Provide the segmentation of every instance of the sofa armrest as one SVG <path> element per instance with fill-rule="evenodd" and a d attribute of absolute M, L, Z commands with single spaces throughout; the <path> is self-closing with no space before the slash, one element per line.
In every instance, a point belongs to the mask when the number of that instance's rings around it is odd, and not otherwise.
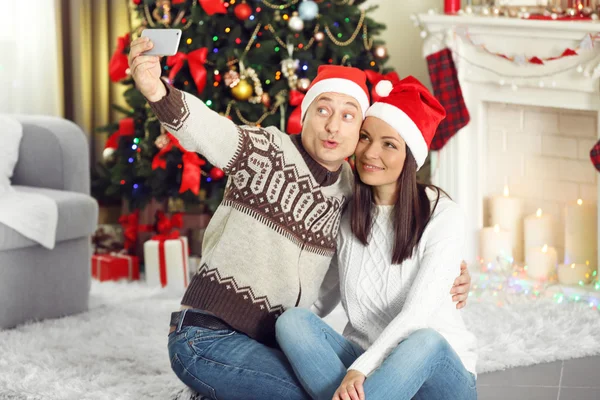
<path fill-rule="evenodd" d="M 23 135 L 19 152 L 19 158 L 15 168 L 11 184 L 77 192 L 90 195 L 90 181 L 89 148 L 86 136 L 80 128 L 72 122 L 58 117 L 42 116 L 17 115 L 13 116 L 23 124 Z"/>

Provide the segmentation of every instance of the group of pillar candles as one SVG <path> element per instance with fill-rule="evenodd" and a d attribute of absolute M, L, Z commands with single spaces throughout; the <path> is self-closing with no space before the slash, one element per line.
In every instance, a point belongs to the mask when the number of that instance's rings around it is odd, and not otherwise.
<path fill-rule="evenodd" d="M 559 283 L 568 285 L 579 284 L 588 284 L 596 276 L 597 260 L 597 204 L 579 199 L 565 206 L 564 220 L 565 234 L 563 243 L 556 243 L 557 220 L 555 216 L 545 213 L 540 209 L 533 215 L 523 217 L 522 200 L 509 196 L 509 188 L 505 187 L 503 195 L 490 198 L 489 202 L 491 226 L 483 228 L 480 233 L 480 259 L 484 264 L 494 263 L 512 265 L 513 261 L 524 261 L 529 278 L 545 281 L 555 273 Z M 559 263 L 556 247 L 564 243 L 564 261 Z"/>

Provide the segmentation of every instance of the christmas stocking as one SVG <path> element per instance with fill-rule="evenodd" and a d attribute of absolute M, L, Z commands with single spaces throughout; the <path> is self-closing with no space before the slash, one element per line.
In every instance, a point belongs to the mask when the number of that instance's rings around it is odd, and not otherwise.
<path fill-rule="evenodd" d="M 600 139 L 592 148 L 590 152 L 590 158 L 596 169 L 600 172 Z"/>
<path fill-rule="evenodd" d="M 439 150 L 462 128 L 467 125 L 470 119 L 469 113 L 464 101 L 451 51 L 447 48 L 436 53 L 430 55 L 426 58 L 430 77 L 435 96 L 445 109 L 447 114 L 446 118 L 441 122 L 431 143 L 431 150 Z"/>

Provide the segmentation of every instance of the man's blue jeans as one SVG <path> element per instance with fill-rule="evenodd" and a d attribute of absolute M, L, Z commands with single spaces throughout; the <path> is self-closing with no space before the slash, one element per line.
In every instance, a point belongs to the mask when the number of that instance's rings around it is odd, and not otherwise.
<path fill-rule="evenodd" d="M 448 400 L 453 399 L 468 400 L 477 399 L 476 377 L 465 369 L 460 359 L 445 339 L 433 329 L 423 329 L 415 332 L 399 344 L 376 371 L 367 378 L 364 384 L 365 396 L 367 400 Z M 277 341 L 291 363 L 302 385 L 314 399 L 331 400 L 346 374 L 348 367 L 363 353 L 362 349 L 339 334 L 312 312 L 302 309 L 290 309 L 280 316 L 276 325 Z"/>
<path fill-rule="evenodd" d="M 268 347 L 235 330 L 214 330 L 190 326 L 184 327 L 178 326 L 176 330 L 170 333 L 168 339 L 168 349 L 172 368 L 177 376 L 188 386 L 204 396 L 214 400 L 262 400 L 277 399 L 306 400 L 310 398 L 302 388 L 284 354 L 279 350 Z"/>

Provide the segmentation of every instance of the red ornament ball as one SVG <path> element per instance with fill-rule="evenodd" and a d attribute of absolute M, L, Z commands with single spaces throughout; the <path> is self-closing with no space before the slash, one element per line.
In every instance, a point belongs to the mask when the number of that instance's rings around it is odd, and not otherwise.
<path fill-rule="evenodd" d="M 216 167 L 214 167 L 210 170 L 209 174 L 210 176 L 213 180 L 218 180 L 222 179 L 225 176 L 224 171 Z"/>
<path fill-rule="evenodd" d="M 133 3 L 136 5 L 140 5 L 142 1 L 143 0 L 133 0 Z"/>
<path fill-rule="evenodd" d="M 235 16 L 240 20 L 247 20 L 250 16 L 252 13 L 252 9 L 248 4 L 244 3 L 241 3 L 236 6 L 235 5 L 234 12 Z"/>

